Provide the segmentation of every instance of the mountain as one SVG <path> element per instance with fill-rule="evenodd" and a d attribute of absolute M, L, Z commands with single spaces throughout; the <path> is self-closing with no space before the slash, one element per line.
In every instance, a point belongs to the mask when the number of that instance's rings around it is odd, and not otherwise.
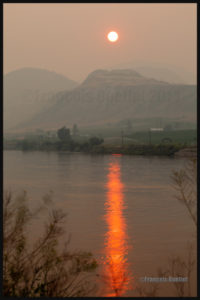
<path fill-rule="evenodd" d="M 68 90 L 74 88 L 78 84 L 74 81 L 69 79 L 62 75 L 42 69 L 30 68 L 24 68 L 9 73 L 4 76 L 3 86 L 4 90 L 4 130 L 14 127 L 21 122 L 23 122 L 33 117 L 35 113 L 37 113 L 43 109 L 45 109 L 55 101 L 53 96 L 59 92 L 64 90 Z"/>
<path fill-rule="evenodd" d="M 155 67 L 137 67 L 136 70 L 142 74 L 144 76 L 153 78 L 157 80 L 161 80 L 169 83 L 176 84 L 185 84 L 185 80 L 179 75 L 174 71 L 167 68 Z"/>
<path fill-rule="evenodd" d="M 110 69 L 126 69 L 124 68 L 132 69 L 138 72 L 143 76 L 152 78 L 174 84 L 196 84 L 196 71 L 190 71 L 177 67 L 171 65 L 167 65 L 159 63 L 155 63 L 140 61 L 131 61 L 127 62 L 121 63 L 111 67 Z"/>
<path fill-rule="evenodd" d="M 150 78 L 147 78 L 143 76 L 139 73 L 134 70 L 128 69 L 124 69 L 120 70 L 97 70 L 88 75 L 86 79 L 82 84 L 82 86 L 93 87 L 97 87 L 104 86 L 102 87 L 115 86 L 133 86 L 139 85 L 160 84 L 166 84 L 168 83 L 158 81 L 154 79 Z"/>
<path fill-rule="evenodd" d="M 82 84 L 72 90 L 61 93 L 54 97 L 55 103 L 50 107 L 37 115 L 28 122 L 21 125 L 21 127 L 28 128 L 38 128 L 55 129 L 65 125 L 71 127 L 75 122 L 80 126 L 100 126 L 106 123 L 111 123 L 118 122 L 124 119 L 131 118 L 149 118 L 153 117 L 178 118 L 184 121 L 190 121 L 195 122 L 196 114 L 196 86 L 188 85 L 176 85 L 144 77 L 136 71 L 127 69 L 128 70 L 114 70 L 110 71 L 104 70 L 97 70 L 91 73 Z"/>

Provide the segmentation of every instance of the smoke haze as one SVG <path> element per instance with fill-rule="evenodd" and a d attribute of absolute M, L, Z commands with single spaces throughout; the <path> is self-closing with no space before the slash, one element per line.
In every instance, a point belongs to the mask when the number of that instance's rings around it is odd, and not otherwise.
<path fill-rule="evenodd" d="M 118 65 L 138 65 L 152 67 L 166 67 L 183 76 L 183 80 L 190 84 L 196 83 L 196 12 L 196 4 L 100 4 L 96 3 L 92 4 L 17 4 L 4 4 L 4 74 L 17 69 L 27 67 L 42 68 L 62 74 L 76 81 L 83 81 L 89 73 L 96 69 L 107 68 L 114 68 Z M 112 44 L 107 41 L 106 35 L 111 28 L 119 33 L 119 42 Z"/>

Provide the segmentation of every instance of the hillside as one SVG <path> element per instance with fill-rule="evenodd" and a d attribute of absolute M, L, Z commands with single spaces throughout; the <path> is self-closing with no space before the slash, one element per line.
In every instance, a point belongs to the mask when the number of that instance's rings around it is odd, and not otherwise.
<path fill-rule="evenodd" d="M 97 87 L 104 86 L 102 87 L 115 86 L 135 86 L 139 85 L 162 84 L 166 85 L 167 83 L 166 82 L 162 82 L 151 78 L 147 78 L 143 76 L 134 70 L 128 69 L 123 69 L 121 70 L 113 70 L 109 71 L 105 70 L 97 70 L 88 75 L 88 76 L 84 82 L 83 82 L 82 86 L 93 87 Z"/>
<path fill-rule="evenodd" d="M 141 61 L 133 60 L 135 61 L 131 61 L 118 64 L 111 67 L 113 69 L 125 69 L 127 68 L 132 69 L 138 72 L 142 75 L 146 77 L 155 78 L 153 79 L 164 81 L 173 84 L 196 84 L 196 75 L 194 71 L 193 72 L 188 70 L 182 69 L 171 65 L 165 64 L 145 61 Z"/>
<path fill-rule="evenodd" d="M 63 125 L 70 126 L 75 122 L 80 126 L 100 126 L 106 123 L 114 123 L 129 118 L 149 118 L 153 117 L 180 118 L 184 121 L 190 121 L 195 122 L 196 114 L 196 86 L 188 85 L 175 85 L 153 79 L 147 78 L 132 70 L 114 70 L 110 71 L 102 70 L 98 70 L 91 73 L 82 84 L 70 91 L 55 96 L 55 103 L 46 110 L 39 114 L 30 121 L 22 126 L 30 129 L 31 128 L 45 128 L 53 129 Z"/>
<path fill-rule="evenodd" d="M 14 127 L 19 123 L 28 120 L 33 117 L 35 113 L 37 113 L 46 108 L 53 103 L 54 99 L 54 95 L 61 91 L 72 89 L 78 84 L 62 75 L 56 73 L 41 69 L 29 68 L 24 68 L 9 73 L 4 76 L 4 129 L 6 130 L 10 128 Z"/>

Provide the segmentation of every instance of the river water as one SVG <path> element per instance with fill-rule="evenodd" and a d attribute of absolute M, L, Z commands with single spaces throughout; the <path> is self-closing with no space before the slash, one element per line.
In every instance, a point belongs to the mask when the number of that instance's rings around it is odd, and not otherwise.
<path fill-rule="evenodd" d="M 176 192 L 172 186 L 171 174 L 173 170 L 178 170 L 185 166 L 186 160 L 182 158 L 177 159 L 171 158 L 111 155 L 90 155 L 77 153 L 55 152 L 38 152 L 4 151 L 4 190 L 9 189 L 17 194 L 24 190 L 27 191 L 32 206 L 36 207 L 41 201 L 42 196 L 50 192 L 57 207 L 61 209 L 67 213 L 67 221 L 66 230 L 71 236 L 70 248 L 91 251 L 98 261 L 100 277 L 104 278 L 104 284 L 100 285 L 100 296 L 134 296 L 136 292 L 136 283 L 141 282 L 144 276 L 157 277 L 157 269 L 166 264 L 170 255 L 185 255 L 186 243 L 191 240 L 194 235 L 194 226 L 184 206 L 179 203 L 174 196 Z M 175 295 L 174 284 L 163 284 L 160 295 Z M 193 280 L 192 292 L 195 296 L 195 280 Z M 38 232 L 32 232 L 32 237 L 37 236 Z"/>

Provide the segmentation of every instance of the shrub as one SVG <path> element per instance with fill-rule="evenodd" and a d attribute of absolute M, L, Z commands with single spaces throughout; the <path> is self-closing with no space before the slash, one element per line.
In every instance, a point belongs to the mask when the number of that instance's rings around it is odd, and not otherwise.
<path fill-rule="evenodd" d="M 12 193 L 6 192 L 4 196 L 3 211 L 3 295 L 10 297 L 68 297 L 89 296 L 92 291 L 94 292 L 96 287 L 92 280 L 94 272 L 97 268 L 97 264 L 91 253 L 79 251 L 71 252 L 68 249 L 69 240 L 62 250 L 58 243 L 60 238 L 64 234 L 63 225 L 62 225 L 66 215 L 59 210 L 53 209 L 49 210 L 49 217 L 44 229 L 44 233 L 33 243 L 29 245 L 27 228 L 42 209 L 40 208 L 33 212 L 28 208 L 27 201 L 27 197 L 26 193 L 14 199 Z M 47 203 L 48 197 L 44 198 Z"/>

